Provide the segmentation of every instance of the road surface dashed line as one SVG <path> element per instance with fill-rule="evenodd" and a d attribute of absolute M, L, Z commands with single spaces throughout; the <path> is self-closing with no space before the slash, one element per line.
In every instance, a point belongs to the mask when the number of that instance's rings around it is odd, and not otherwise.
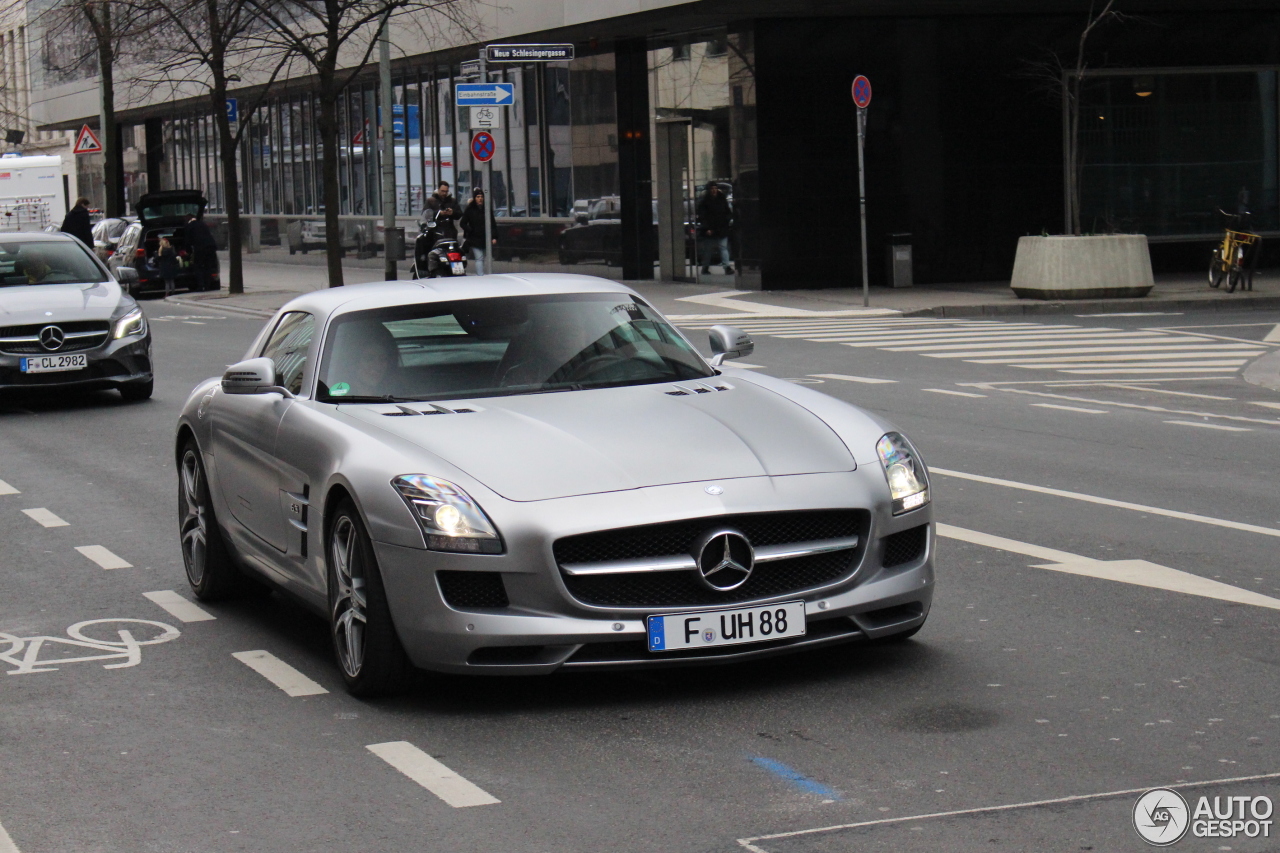
<path fill-rule="evenodd" d="M 1248 428 L 1229 426 L 1225 425 L 1178 420 L 1167 420 L 1163 423 L 1178 425 L 1195 427 L 1225 431 L 1241 432 L 1252 431 Z"/>
<path fill-rule="evenodd" d="M 988 395 L 967 392 L 963 392 L 945 389 L 931 388 L 924 388 L 923 391 L 948 395 L 972 398 L 984 398 Z"/>
<path fill-rule="evenodd" d="M 454 808 L 460 808 L 496 804 L 502 802 L 453 771 L 409 742 L 400 741 L 367 745 L 368 750 Z"/>
<path fill-rule="evenodd" d="M 1071 406 L 1046 403 L 1033 403 L 1032 406 L 1035 407 L 1084 413 L 1095 414 L 1104 414 L 1109 413 L 1105 410 L 1093 409 Z"/>
<path fill-rule="evenodd" d="M 0 853 L 20 853 L 18 848 L 6 831 L 3 825 L 0 823 Z"/>
<path fill-rule="evenodd" d="M 70 524 L 44 507 L 35 508 L 23 509 L 22 512 L 30 518 L 46 528 L 68 526 Z"/>
<path fill-rule="evenodd" d="M 185 623 L 201 621 L 213 621 L 215 617 L 172 590 L 159 590 L 161 591 L 144 592 L 143 596 L 164 609 L 171 615 Z"/>
<path fill-rule="evenodd" d="M 12 486 L 8 483 L 0 479 L 0 495 L 5 495 L 20 494 L 20 491 Z"/>
<path fill-rule="evenodd" d="M 112 569 L 133 568 L 132 564 L 112 552 L 103 546 L 97 545 L 77 546 L 75 550 L 104 569 Z"/>
<path fill-rule="evenodd" d="M 294 697 L 327 694 L 329 691 L 287 663 L 264 650 L 249 651 L 232 653 L 232 656 L 263 676 L 288 695 Z"/>

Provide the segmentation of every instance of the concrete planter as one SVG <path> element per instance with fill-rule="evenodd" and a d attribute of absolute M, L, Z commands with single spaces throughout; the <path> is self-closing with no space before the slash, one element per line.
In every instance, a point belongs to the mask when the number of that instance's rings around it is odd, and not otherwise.
<path fill-rule="evenodd" d="M 1026 236 L 1019 239 L 1011 286 L 1017 297 L 1050 300 L 1145 297 L 1154 285 L 1146 235 L 1107 235 L 1102 236 Z"/>

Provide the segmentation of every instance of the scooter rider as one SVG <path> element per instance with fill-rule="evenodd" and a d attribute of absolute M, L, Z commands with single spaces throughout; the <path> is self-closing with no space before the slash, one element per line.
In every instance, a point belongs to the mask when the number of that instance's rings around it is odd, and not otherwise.
<path fill-rule="evenodd" d="M 450 191 L 450 184 L 446 181 L 441 181 L 433 194 L 426 199 L 422 220 L 430 222 L 434 216 L 436 228 L 436 232 L 440 237 L 456 241 L 458 234 L 454 222 L 461 217 L 462 212 L 458 203 Z"/>

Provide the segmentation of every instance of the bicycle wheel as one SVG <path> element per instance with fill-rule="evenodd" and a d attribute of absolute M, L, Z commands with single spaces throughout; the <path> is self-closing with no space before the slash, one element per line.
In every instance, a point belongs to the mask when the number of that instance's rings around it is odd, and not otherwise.
<path fill-rule="evenodd" d="M 1228 292 L 1233 294 L 1238 287 L 1243 291 L 1246 277 L 1247 275 L 1244 263 L 1244 252 L 1243 248 L 1237 248 L 1231 263 L 1228 275 Z"/>
<path fill-rule="evenodd" d="M 1218 288 L 1222 283 L 1226 275 L 1226 265 L 1221 261 L 1221 248 L 1214 248 L 1208 273 L 1208 283 L 1211 288 Z"/>

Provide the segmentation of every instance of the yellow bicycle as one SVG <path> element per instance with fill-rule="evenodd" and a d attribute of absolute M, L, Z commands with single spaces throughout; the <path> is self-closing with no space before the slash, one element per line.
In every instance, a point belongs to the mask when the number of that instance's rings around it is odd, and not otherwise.
<path fill-rule="evenodd" d="M 1235 230 L 1229 227 L 1225 231 L 1222 243 L 1214 249 L 1208 273 L 1209 286 L 1216 289 L 1226 280 L 1228 285 L 1227 289 L 1230 294 L 1237 289 L 1253 291 L 1253 267 L 1261 237 L 1253 233 Z M 1228 214 L 1220 210 L 1230 225 L 1239 225 L 1247 214 Z"/>

